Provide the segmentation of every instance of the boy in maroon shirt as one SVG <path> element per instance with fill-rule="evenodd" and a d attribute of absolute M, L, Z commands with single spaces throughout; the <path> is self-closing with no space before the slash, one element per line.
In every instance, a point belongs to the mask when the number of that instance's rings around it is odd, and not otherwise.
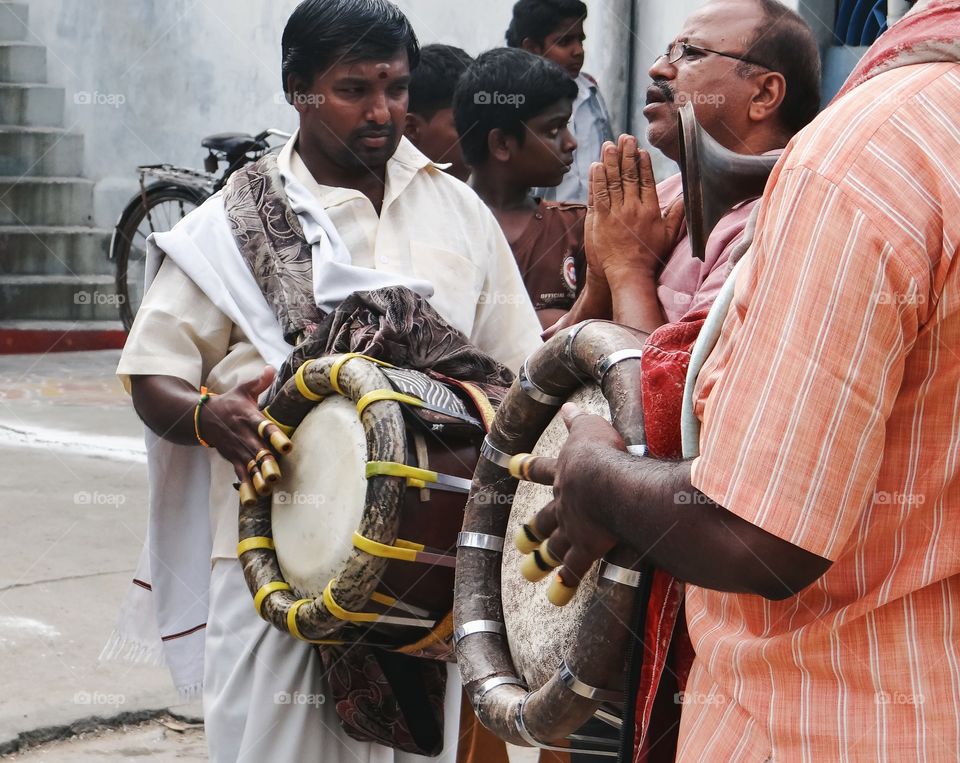
<path fill-rule="evenodd" d="M 465 160 L 472 170 L 470 184 L 496 216 L 512 248 L 529 295 L 544 327 L 550 326 L 572 306 L 585 268 L 584 241 L 585 205 L 544 201 L 530 194 L 533 187 L 556 187 L 571 168 L 577 143 L 568 127 L 578 88 L 563 69 L 552 62 L 522 50 L 503 48 L 485 52 L 463 73 L 454 96 L 454 116 Z M 498 295 L 486 295 L 494 301 Z"/>

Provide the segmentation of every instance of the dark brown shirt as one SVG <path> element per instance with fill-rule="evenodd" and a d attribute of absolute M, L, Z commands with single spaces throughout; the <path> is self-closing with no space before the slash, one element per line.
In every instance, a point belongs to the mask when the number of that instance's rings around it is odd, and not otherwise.
<path fill-rule="evenodd" d="M 541 201 L 538 210 L 524 231 L 511 245 L 525 286 L 536 310 L 555 308 L 569 310 L 583 284 L 577 282 L 583 280 L 586 267 L 584 247 L 584 225 L 587 208 L 581 204 Z"/>

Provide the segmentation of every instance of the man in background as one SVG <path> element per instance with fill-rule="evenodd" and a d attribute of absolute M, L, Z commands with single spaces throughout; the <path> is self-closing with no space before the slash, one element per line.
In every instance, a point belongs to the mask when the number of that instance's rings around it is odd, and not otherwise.
<path fill-rule="evenodd" d="M 468 181 L 470 171 L 464 160 L 454 120 L 452 104 L 454 91 L 461 75 L 474 60 L 471 56 L 458 47 L 441 44 L 433 44 L 422 47 L 420 63 L 411 74 L 409 89 L 409 105 L 404 130 L 405 135 L 426 157 L 439 164 L 449 164 L 447 172 L 462 181 Z"/>
<path fill-rule="evenodd" d="M 571 170 L 557 187 L 538 188 L 535 194 L 549 201 L 587 202 L 590 164 L 599 159 L 602 143 L 613 139 L 610 117 L 596 80 L 582 70 L 584 63 L 584 22 L 587 16 L 587 6 L 579 0 L 519 0 L 514 6 L 512 19 L 506 34 L 506 42 L 509 47 L 520 48 L 555 62 L 576 82 L 578 90 L 572 109 L 572 132 L 578 144 Z"/>

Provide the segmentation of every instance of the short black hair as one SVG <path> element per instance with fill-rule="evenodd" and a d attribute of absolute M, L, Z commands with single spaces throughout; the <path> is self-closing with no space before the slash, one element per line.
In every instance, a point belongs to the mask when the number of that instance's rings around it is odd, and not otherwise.
<path fill-rule="evenodd" d="M 506 33 L 506 42 L 509 47 L 520 48 L 524 39 L 528 38 L 542 45 L 547 36 L 555 32 L 565 20 L 573 19 L 584 20 L 587 16 L 587 6 L 580 0 L 518 0 L 513 8 L 512 20 Z"/>
<path fill-rule="evenodd" d="M 289 99 L 288 82 L 291 73 L 306 81 L 312 81 L 313 77 L 340 60 L 348 62 L 391 58 L 402 50 L 406 52 L 411 70 L 415 69 L 419 60 L 420 46 L 410 22 L 397 6 L 387 0 L 303 0 L 289 17 L 282 36 L 282 66 L 283 88 Z"/>
<path fill-rule="evenodd" d="M 442 44 L 432 44 L 423 47 L 420 52 L 420 62 L 410 82 L 408 111 L 418 115 L 428 121 L 439 111 L 452 106 L 454 92 L 460 77 L 474 61 L 473 57 L 460 48 Z"/>
<path fill-rule="evenodd" d="M 786 92 L 779 110 L 779 119 L 784 128 L 792 135 L 799 131 L 813 120 L 820 108 L 821 92 L 821 66 L 818 45 L 813 33 L 806 21 L 795 12 L 776 0 L 754 0 L 760 7 L 761 13 L 757 23 L 754 39 L 744 54 L 783 75 L 786 83 Z M 737 73 L 745 77 L 756 69 L 749 64 L 739 64 Z"/>
<path fill-rule="evenodd" d="M 563 69 L 550 60 L 517 48 L 498 48 L 483 53 L 461 77 L 454 96 L 454 116 L 462 150 L 467 163 L 475 166 L 484 163 L 489 157 L 488 136 L 491 131 L 498 128 L 516 137 L 522 143 L 525 136 L 525 122 L 561 99 L 577 99 L 578 85 Z"/>

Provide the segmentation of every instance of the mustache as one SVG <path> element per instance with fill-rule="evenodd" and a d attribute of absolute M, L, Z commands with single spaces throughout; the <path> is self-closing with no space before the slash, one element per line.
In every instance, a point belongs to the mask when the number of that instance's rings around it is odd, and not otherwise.
<path fill-rule="evenodd" d="M 372 127 L 362 128 L 351 133 L 351 140 L 361 140 L 367 138 L 381 138 L 385 137 L 390 138 L 395 137 L 396 129 L 392 123 L 388 125 L 380 127 Z"/>
<path fill-rule="evenodd" d="M 667 81 L 662 79 L 656 79 L 652 81 L 652 86 L 657 88 L 662 94 L 667 102 L 674 102 L 676 95 L 675 91 Z"/>

